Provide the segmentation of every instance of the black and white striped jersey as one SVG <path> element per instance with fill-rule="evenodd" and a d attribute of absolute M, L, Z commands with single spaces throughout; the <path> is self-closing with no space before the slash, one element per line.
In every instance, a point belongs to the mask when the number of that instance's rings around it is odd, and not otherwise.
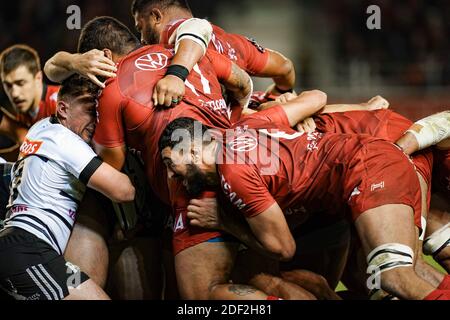
<path fill-rule="evenodd" d="M 12 181 L 10 187 L 10 197 L 5 227 L 16 227 L 24 229 L 50 244 L 58 253 L 63 254 L 73 227 L 77 208 L 84 194 L 87 182 L 101 163 L 90 146 L 77 135 L 52 118 L 47 118 L 35 124 L 29 131 L 25 140 L 21 146 L 19 160 L 14 164 Z"/>

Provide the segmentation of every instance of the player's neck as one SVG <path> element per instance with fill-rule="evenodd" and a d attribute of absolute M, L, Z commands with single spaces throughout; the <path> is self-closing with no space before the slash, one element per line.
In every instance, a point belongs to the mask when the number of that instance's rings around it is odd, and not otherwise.
<path fill-rule="evenodd" d="M 169 10 L 168 10 L 167 14 L 168 20 L 168 22 L 175 20 L 182 19 L 188 19 L 193 18 L 193 17 L 192 13 L 188 10 L 180 8 L 173 8 Z"/>

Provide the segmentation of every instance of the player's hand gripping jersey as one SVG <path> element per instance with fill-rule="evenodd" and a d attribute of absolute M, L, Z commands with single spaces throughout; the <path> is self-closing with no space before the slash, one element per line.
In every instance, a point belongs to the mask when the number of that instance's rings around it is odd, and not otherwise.
<path fill-rule="evenodd" d="M 83 141 L 79 136 L 57 122 L 56 118 L 47 118 L 35 124 L 29 131 L 25 140 L 21 146 L 19 160 L 14 164 L 7 218 L 5 222 L 6 228 L 11 227 L 21 228 L 33 234 L 53 247 L 59 254 L 63 254 L 73 226 L 77 209 L 84 194 L 86 184 L 91 176 L 101 163 L 90 146 Z"/>

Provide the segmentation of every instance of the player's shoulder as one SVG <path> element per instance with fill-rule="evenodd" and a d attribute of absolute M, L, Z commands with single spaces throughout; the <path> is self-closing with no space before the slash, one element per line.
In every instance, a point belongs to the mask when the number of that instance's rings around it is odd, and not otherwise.
<path fill-rule="evenodd" d="M 119 71 L 120 73 L 121 67 L 126 66 L 132 64 L 139 69 L 139 64 L 146 65 L 150 69 L 154 66 L 150 65 L 153 60 L 164 54 L 167 58 L 171 58 L 173 56 L 174 52 L 173 48 L 169 46 L 161 44 L 155 44 L 153 45 L 147 45 L 135 50 L 122 59 L 119 63 Z M 142 70 L 146 70 L 145 66 Z M 161 62 L 157 59 L 156 62 Z"/>

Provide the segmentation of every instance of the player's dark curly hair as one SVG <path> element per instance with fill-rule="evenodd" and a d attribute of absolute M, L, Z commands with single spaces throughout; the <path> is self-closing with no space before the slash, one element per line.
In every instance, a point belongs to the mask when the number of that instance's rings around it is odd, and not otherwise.
<path fill-rule="evenodd" d="M 86 24 L 81 32 L 78 44 L 78 53 L 84 53 L 93 49 L 103 50 L 104 49 L 108 49 L 118 55 L 125 55 L 140 46 L 140 40 L 131 32 L 129 28 L 115 18 L 106 16 L 98 17 L 90 21 Z"/>
<path fill-rule="evenodd" d="M 195 137 L 199 136 L 200 132 L 196 132 L 197 128 L 201 128 L 201 133 L 200 137 L 204 138 L 204 142 L 209 139 L 209 142 L 211 137 L 208 133 L 209 128 L 193 118 L 183 117 L 175 120 L 168 124 L 162 134 L 159 140 L 159 150 L 161 151 L 168 147 L 173 148 L 180 143 L 183 142 L 183 138 L 187 137 L 191 139 L 192 142 Z M 174 134 L 178 130 L 180 130 L 179 134 Z"/>
<path fill-rule="evenodd" d="M 131 7 L 131 12 L 133 16 L 137 13 L 143 14 L 148 10 L 154 8 L 164 9 L 170 7 L 174 6 L 185 9 L 191 11 L 188 2 L 185 0 L 134 0 Z"/>
<path fill-rule="evenodd" d="M 1 53 L 0 58 L 0 72 L 4 75 L 8 74 L 16 69 L 21 66 L 26 66 L 32 75 L 36 75 L 41 69 L 40 59 L 38 53 L 32 48 L 26 45 L 19 44 L 10 47 L 6 49 Z"/>
<path fill-rule="evenodd" d="M 88 79 L 77 74 L 76 74 L 64 80 L 58 93 L 58 100 L 61 101 L 69 102 L 75 98 L 88 94 L 94 99 L 98 98 L 100 92 L 100 88 Z"/>

